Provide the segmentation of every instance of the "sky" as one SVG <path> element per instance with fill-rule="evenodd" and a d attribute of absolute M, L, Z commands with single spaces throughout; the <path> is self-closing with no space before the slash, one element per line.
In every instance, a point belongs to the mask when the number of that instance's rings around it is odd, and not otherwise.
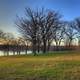
<path fill-rule="evenodd" d="M 16 27 L 15 23 L 16 19 L 16 15 L 20 16 L 20 17 L 24 16 L 25 7 L 29 7 L 33 9 L 44 7 L 46 9 L 51 9 L 57 11 L 63 16 L 63 20 L 65 20 L 69 21 L 75 19 L 76 17 L 80 17 L 80 0 L 0 0 L 0 29 L 6 32 L 10 32 L 17 36 L 19 35 L 19 33 Z"/>

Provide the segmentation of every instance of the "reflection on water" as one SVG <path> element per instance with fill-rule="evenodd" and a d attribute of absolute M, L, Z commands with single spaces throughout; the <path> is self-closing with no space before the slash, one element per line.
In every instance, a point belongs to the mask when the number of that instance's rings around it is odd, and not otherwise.
<path fill-rule="evenodd" d="M 0 52 L 0 56 L 4 56 L 7 55 L 7 52 L 1 51 Z M 33 52 L 31 51 L 27 51 L 27 54 L 32 54 L 31 53 Z M 13 52 L 9 52 L 9 55 L 13 55 Z M 20 52 L 20 54 L 26 54 L 25 52 Z M 17 55 L 17 52 L 15 52 L 15 55 Z"/>

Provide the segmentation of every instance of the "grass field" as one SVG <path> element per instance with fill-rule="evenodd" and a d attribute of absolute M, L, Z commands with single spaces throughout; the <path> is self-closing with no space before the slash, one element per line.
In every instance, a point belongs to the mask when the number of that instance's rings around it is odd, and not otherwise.
<path fill-rule="evenodd" d="M 0 80 L 80 80 L 80 56 L 79 52 L 75 52 L 71 51 L 73 52 L 56 52 L 48 54 L 44 54 L 44 55 L 41 54 L 36 56 L 30 55 L 14 56 L 10 56 L 0 57 Z"/>

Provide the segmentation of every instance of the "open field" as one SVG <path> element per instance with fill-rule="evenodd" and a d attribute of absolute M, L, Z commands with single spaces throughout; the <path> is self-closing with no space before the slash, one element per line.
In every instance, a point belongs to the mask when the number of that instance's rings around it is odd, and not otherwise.
<path fill-rule="evenodd" d="M 29 55 L 23 56 L 25 55 L 19 56 L 10 56 L 0 57 L 0 80 L 80 80 L 80 56 L 79 52 L 54 52 L 53 54 L 51 53 L 52 54 L 36 55 L 38 56 Z"/>

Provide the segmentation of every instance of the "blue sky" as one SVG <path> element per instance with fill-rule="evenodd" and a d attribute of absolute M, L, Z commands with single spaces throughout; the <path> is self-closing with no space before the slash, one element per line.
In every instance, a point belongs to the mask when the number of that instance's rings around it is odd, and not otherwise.
<path fill-rule="evenodd" d="M 63 19 L 66 20 L 68 20 L 69 21 L 74 19 L 75 18 L 80 16 L 80 0 L 0 0 L 0 29 L 1 29 L 7 32 L 11 32 L 17 35 L 18 33 L 14 23 L 16 19 L 16 15 L 23 16 L 24 14 L 25 7 L 30 7 L 34 9 L 43 7 L 47 9 L 51 9 L 57 11 L 62 15 L 63 15 Z"/>

